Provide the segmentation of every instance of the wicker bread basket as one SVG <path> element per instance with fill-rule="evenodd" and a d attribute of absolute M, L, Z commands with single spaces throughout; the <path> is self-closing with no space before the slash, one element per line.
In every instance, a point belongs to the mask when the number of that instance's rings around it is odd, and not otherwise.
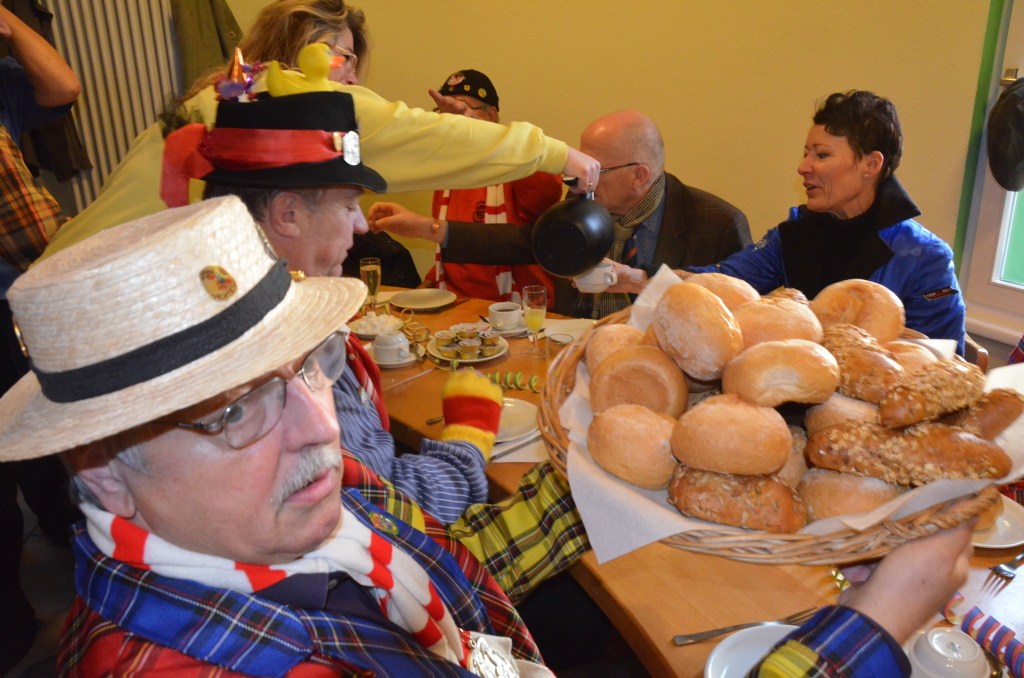
<path fill-rule="evenodd" d="M 954 499 L 897 520 L 887 520 L 861 532 L 848 529 L 821 536 L 759 532 L 737 532 L 712 529 L 679 533 L 661 540 L 665 544 L 694 552 L 717 555 L 741 561 L 778 564 L 839 565 L 881 557 L 900 544 L 959 524 L 982 513 L 1001 500 L 995 485 L 989 485 L 977 493 Z M 540 429 L 553 465 L 567 478 L 567 453 L 569 442 L 567 431 L 560 424 L 559 409 L 573 389 L 576 368 L 595 329 L 606 324 L 622 323 L 628 319 L 632 309 L 628 308 L 598 321 L 594 326 L 565 348 L 552 362 L 543 387 L 539 417 Z"/>

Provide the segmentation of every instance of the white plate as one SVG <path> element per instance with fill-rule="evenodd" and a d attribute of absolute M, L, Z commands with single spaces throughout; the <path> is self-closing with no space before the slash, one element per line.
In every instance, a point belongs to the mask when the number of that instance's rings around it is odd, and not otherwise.
<path fill-rule="evenodd" d="M 388 291 L 379 291 L 376 298 L 376 302 L 378 306 L 381 306 L 390 300 L 393 296 L 399 292 L 395 290 Z M 370 303 L 369 295 L 367 295 L 364 300 L 364 306 Z"/>
<path fill-rule="evenodd" d="M 426 288 L 397 293 L 390 299 L 391 305 L 418 310 L 426 310 L 440 308 L 455 301 L 457 297 L 452 291 Z"/>
<path fill-rule="evenodd" d="M 593 326 L 596 321 L 591 319 L 564 319 L 562 320 L 553 320 L 545 323 L 543 330 L 546 335 L 561 334 L 572 336 L 574 340 L 579 338 L 585 331 Z"/>
<path fill-rule="evenodd" d="M 487 361 L 499 357 L 507 352 L 509 347 L 508 343 L 504 339 L 499 337 L 498 342 L 499 349 L 497 353 L 491 356 L 463 360 L 459 358 L 459 364 L 472 364 Z M 442 360 L 451 360 L 451 358 L 447 358 L 443 356 L 437 351 L 436 342 L 436 338 L 431 338 L 428 343 L 426 349 L 429 354 Z"/>
<path fill-rule="evenodd" d="M 503 337 L 509 337 L 511 338 L 520 336 L 524 334 L 529 330 L 525 323 L 521 323 L 518 326 L 507 330 L 495 330 Z"/>
<path fill-rule="evenodd" d="M 410 345 L 410 356 L 407 360 L 393 361 L 395 362 L 377 360 L 372 343 L 365 346 L 376 364 L 383 369 L 395 369 L 405 367 L 414 364 L 423 353 L 423 348 L 419 345 Z"/>
<path fill-rule="evenodd" d="M 513 398 L 504 398 L 504 405 L 502 409 L 498 432 L 495 439 L 495 443 L 507 442 L 527 435 L 538 429 L 537 416 L 537 407 L 529 402 Z"/>
<path fill-rule="evenodd" d="M 1005 496 L 1001 496 L 1003 503 L 1004 511 L 996 520 L 992 528 L 988 530 L 973 533 L 973 543 L 976 547 L 989 548 L 1006 548 L 1015 547 L 1024 544 L 1024 507 Z"/>
<path fill-rule="evenodd" d="M 705 666 L 704 678 L 744 678 L 747 674 L 767 653 L 774 645 L 798 627 L 787 625 L 774 625 L 748 628 L 730 635 L 712 651 Z"/>

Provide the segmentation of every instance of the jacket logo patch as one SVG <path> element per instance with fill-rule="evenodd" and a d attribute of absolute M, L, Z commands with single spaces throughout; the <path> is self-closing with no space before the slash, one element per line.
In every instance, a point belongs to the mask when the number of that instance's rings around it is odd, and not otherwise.
<path fill-rule="evenodd" d="M 922 294 L 923 298 L 929 301 L 933 301 L 948 296 L 957 294 L 958 290 L 947 286 L 943 288 Z"/>

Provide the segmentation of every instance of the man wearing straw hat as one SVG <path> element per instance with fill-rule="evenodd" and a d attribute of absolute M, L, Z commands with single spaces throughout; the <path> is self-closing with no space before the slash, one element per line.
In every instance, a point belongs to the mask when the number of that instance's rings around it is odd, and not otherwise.
<path fill-rule="evenodd" d="M 345 365 L 346 337 L 336 329 L 360 306 L 366 288 L 358 280 L 318 277 L 295 281 L 272 252 L 241 201 L 228 197 L 160 213 L 103 232 L 37 265 L 13 285 L 8 297 L 33 370 L 0 400 L 0 460 L 9 461 L 65 452 L 85 519 L 73 538 L 77 593 L 58 660 L 63 675 L 287 676 L 336 675 L 426 676 L 549 675 L 515 610 L 477 560 L 427 515 L 420 531 L 386 510 L 383 498 L 365 495 L 347 482 L 366 470 L 341 450 L 330 387 Z M 766 660 L 782 675 L 909 675 L 900 645 L 963 582 L 971 524 L 961 528 L 902 546 L 840 607 L 827 607 Z M 470 388 L 452 412 L 459 424 L 495 430 L 501 406 Z"/>

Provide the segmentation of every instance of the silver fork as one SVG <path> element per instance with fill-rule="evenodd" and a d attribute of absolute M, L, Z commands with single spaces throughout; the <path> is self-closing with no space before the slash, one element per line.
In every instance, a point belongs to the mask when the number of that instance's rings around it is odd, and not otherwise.
<path fill-rule="evenodd" d="M 990 568 L 991 571 L 998 575 L 1007 579 L 1011 579 L 1015 577 L 1016 571 L 1024 561 L 1024 553 L 1021 553 L 1008 563 L 997 564 L 997 565 Z"/>
<path fill-rule="evenodd" d="M 747 628 L 765 625 L 799 625 L 808 620 L 817 612 L 819 608 L 809 608 L 809 609 L 793 614 L 775 621 L 756 622 L 736 625 L 693 634 L 675 635 L 672 641 L 678 646 L 682 646 L 702 642 L 709 639 Z"/>

